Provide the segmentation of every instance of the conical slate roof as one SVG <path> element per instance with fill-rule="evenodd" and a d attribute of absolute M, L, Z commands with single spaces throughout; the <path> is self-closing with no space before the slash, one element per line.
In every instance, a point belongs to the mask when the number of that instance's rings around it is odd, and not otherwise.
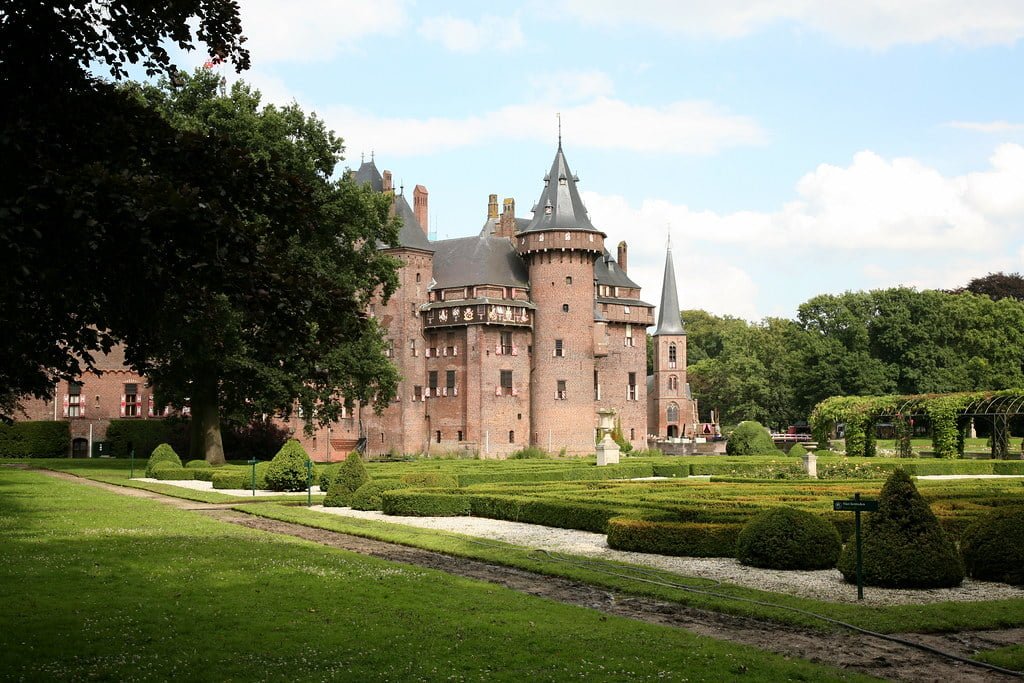
<path fill-rule="evenodd" d="M 534 210 L 534 217 L 522 232 L 524 233 L 555 229 L 560 229 L 591 232 L 601 232 L 592 225 L 577 189 L 577 179 L 570 170 L 560 143 L 550 171 L 545 178 L 545 186 Z"/>
<path fill-rule="evenodd" d="M 681 321 L 677 290 L 671 247 L 667 247 L 666 260 L 659 311 L 658 324 L 653 336 L 666 335 L 686 335 Z"/>
<path fill-rule="evenodd" d="M 353 172 L 352 177 L 357 184 L 369 184 L 374 191 L 379 192 L 383 192 L 383 178 L 372 159 L 368 162 L 364 160 L 356 171 Z"/>

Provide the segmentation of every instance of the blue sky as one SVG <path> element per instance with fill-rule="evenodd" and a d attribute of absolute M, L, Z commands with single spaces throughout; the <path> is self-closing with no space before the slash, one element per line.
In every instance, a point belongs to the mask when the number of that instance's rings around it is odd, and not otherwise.
<path fill-rule="evenodd" d="M 819 293 L 893 286 L 954 287 L 991 271 L 1024 271 L 1024 90 L 1021 86 L 1024 3 L 1017 0 L 809 0 L 745 1 L 563 0 L 486 3 L 321 0 L 288 2 L 240 0 L 253 68 L 242 76 L 274 103 L 296 102 L 322 116 L 347 143 L 347 167 L 370 155 L 410 192 L 417 183 L 429 188 L 431 225 L 441 238 L 475 234 L 485 219 L 488 194 L 515 198 L 518 214 L 528 217 L 557 146 L 556 111 L 562 115 L 563 145 L 594 223 L 613 245 L 624 238 L 630 246 L 629 274 L 644 287 L 644 299 L 657 303 L 667 230 L 671 227 L 681 305 L 755 320 L 768 315 L 794 317 L 798 304 Z M 201 55 L 184 56 L 182 66 L 199 66 Z"/>

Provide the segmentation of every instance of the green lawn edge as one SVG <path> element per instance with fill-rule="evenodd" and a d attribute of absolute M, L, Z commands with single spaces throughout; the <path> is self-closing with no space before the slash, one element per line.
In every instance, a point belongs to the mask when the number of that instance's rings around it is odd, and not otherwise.
<path fill-rule="evenodd" d="M 702 577 L 688 577 L 640 566 L 560 553 L 554 554 L 568 561 L 554 561 L 529 548 L 452 533 L 323 513 L 300 507 L 276 504 L 256 505 L 240 504 L 232 508 L 241 512 L 288 522 L 436 551 L 455 556 L 495 563 L 619 590 L 633 594 L 660 598 L 692 607 L 828 631 L 838 628 L 821 619 L 791 611 L 803 610 L 879 633 L 938 632 L 1016 627 L 1024 625 L 1024 599 L 970 602 L 945 602 L 922 605 L 872 606 L 827 602 L 725 584 L 718 586 Z M 692 585 L 693 589 L 726 594 L 730 597 L 772 603 L 777 608 L 732 600 L 610 575 L 604 572 L 642 572 L 641 578 Z M 586 563 L 587 568 L 574 563 Z"/>
<path fill-rule="evenodd" d="M 994 665 L 1013 670 L 1024 671 L 1024 644 L 1016 644 L 992 650 L 985 651 L 978 654 L 974 658 Z"/>

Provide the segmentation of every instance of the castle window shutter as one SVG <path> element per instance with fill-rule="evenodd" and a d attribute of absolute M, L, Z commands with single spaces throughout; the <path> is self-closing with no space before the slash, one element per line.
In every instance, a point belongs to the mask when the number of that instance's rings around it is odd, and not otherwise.
<path fill-rule="evenodd" d="M 457 387 L 454 387 L 452 390 L 453 396 L 458 396 L 458 391 Z"/>
<path fill-rule="evenodd" d="M 498 355 L 502 355 L 502 348 L 500 342 L 497 342 L 495 346 L 495 354 Z"/>
<path fill-rule="evenodd" d="M 86 413 L 86 401 L 83 396 L 80 400 L 79 405 L 79 417 L 85 417 Z"/>
<path fill-rule="evenodd" d="M 518 396 L 518 389 L 513 386 L 512 391 L 512 396 Z"/>
<path fill-rule="evenodd" d="M 513 344 L 511 352 L 512 357 L 513 356 L 517 356 L 518 354 L 518 348 L 517 346 Z"/>
<path fill-rule="evenodd" d="M 442 395 L 442 396 L 447 397 L 448 393 L 448 389 L 449 388 L 445 387 L 441 389 Z"/>
<path fill-rule="evenodd" d="M 69 408 L 70 402 L 69 395 L 65 394 L 63 398 L 63 417 L 69 417 Z"/>
<path fill-rule="evenodd" d="M 500 385 L 496 385 L 495 390 L 495 395 L 497 396 L 501 396 L 502 394 L 502 389 Z"/>
<path fill-rule="evenodd" d="M 154 399 L 152 393 L 148 397 L 148 417 L 155 417 L 155 412 Z"/>
<path fill-rule="evenodd" d="M 458 356 L 458 346 L 456 345 L 457 346 L 453 346 L 453 354 L 454 356 Z"/>
<path fill-rule="evenodd" d="M 442 356 L 446 356 L 448 355 L 448 351 L 447 347 L 444 347 L 442 351 Z"/>
<path fill-rule="evenodd" d="M 126 395 L 122 393 L 120 403 L 120 416 L 125 418 L 126 414 Z"/>

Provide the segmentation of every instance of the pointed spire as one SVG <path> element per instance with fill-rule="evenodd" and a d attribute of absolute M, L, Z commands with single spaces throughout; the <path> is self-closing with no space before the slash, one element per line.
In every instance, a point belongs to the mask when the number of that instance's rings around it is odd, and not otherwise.
<path fill-rule="evenodd" d="M 561 150 L 562 146 L 561 118 L 559 111 L 556 115 L 558 123 L 558 149 Z"/>
<path fill-rule="evenodd" d="M 671 247 L 669 246 L 667 251 L 659 313 L 658 324 L 653 336 L 666 335 L 686 335 L 680 317 L 680 310 Z"/>
<path fill-rule="evenodd" d="M 535 206 L 544 209 L 535 213 L 530 223 L 522 232 L 560 229 L 600 233 L 592 224 L 577 189 L 577 178 L 570 170 L 561 146 L 559 146 L 550 170 L 544 177 L 545 182 L 542 193 Z"/>

